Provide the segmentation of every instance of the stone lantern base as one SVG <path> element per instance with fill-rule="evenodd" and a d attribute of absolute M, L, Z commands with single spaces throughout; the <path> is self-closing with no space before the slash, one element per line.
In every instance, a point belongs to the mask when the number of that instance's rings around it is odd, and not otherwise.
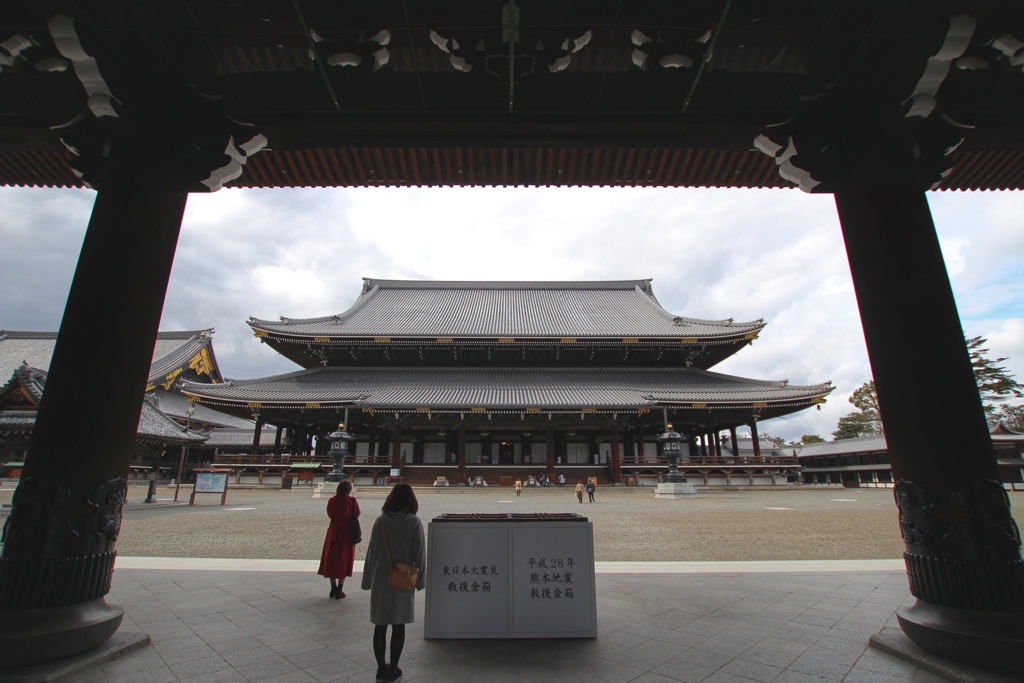
<path fill-rule="evenodd" d="M 655 493 L 655 498 L 667 498 L 671 499 L 684 498 L 692 498 L 697 497 L 697 492 L 692 484 L 685 482 L 660 482 L 657 487 Z"/>

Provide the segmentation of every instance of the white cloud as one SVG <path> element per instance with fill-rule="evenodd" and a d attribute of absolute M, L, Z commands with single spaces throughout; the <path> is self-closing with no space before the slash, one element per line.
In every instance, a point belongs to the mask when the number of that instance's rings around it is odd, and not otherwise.
<path fill-rule="evenodd" d="M 572 188 L 560 189 L 458 188 L 426 189 L 360 189 L 228 190 L 189 198 L 162 321 L 162 329 L 217 328 L 214 347 L 226 375 L 252 377 L 288 371 L 295 367 L 252 337 L 246 318 L 307 317 L 339 313 L 350 306 L 362 286 L 361 276 L 387 278 L 548 280 L 653 278 L 656 297 L 673 313 L 702 318 L 766 319 L 769 325 L 758 341 L 714 369 L 726 373 L 807 384 L 831 380 L 838 388 L 821 411 L 811 410 L 764 425 L 765 431 L 792 439 L 809 432 L 828 437 L 840 416 L 853 410 L 845 398 L 871 376 L 833 198 L 790 191 Z M 1020 283 L 1024 268 L 1024 193 L 931 193 L 929 198 L 968 334 L 984 334 L 994 355 L 1010 357 L 1007 366 L 1024 378 L 1024 298 Z M 11 329 L 57 329 L 92 202 L 91 191 L 0 189 L 0 233 L 5 247 L 0 255 L 0 327 Z"/>

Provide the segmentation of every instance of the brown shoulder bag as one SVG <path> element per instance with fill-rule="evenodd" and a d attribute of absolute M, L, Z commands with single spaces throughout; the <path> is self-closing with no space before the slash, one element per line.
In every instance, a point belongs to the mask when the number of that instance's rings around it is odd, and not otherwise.
<path fill-rule="evenodd" d="M 383 535 L 389 563 L 390 567 L 388 578 L 389 585 L 398 590 L 416 590 L 418 583 L 420 570 L 415 564 L 404 562 L 398 562 L 392 561 L 387 537 L 383 522 L 381 525 L 381 530 Z"/>

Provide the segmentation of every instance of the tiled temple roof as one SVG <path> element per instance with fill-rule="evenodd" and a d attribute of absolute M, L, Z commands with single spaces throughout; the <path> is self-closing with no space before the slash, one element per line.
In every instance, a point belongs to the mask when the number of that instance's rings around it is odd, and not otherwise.
<path fill-rule="evenodd" d="M 138 424 L 136 442 L 157 443 L 165 445 L 199 445 L 207 439 L 207 435 L 186 429 L 159 410 L 148 395 L 143 404 Z M 30 433 L 34 427 L 37 412 L 33 410 L 20 410 L 18 411 L 0 411 L 0 433 Z"/>
<path fill-rule="evenodd" d="M 187 430 L 161 411 L 151 395 L 147 395 L 140 415 L 137 433 L 137 440 L 147 440 L 159 442 L 165 444 L 190 444 L 194 445 L 202 443 L 207 439 L 207 435 Z"/>
<path fill-rule="evenodd" d="M 662 308 L 651 290 L 651 280 L 564 282 L 493 282 L 384 280 L 364 278 L 364 288 L 352 307 L 343 313 L 326 317 L 273 321 L 250 318 L 249 324 L 258 332 L 303 337 L 476 337 L 545 338 L 699 338 L 703 339 L 734 338 L 759 332 L 765 325 L 763 320 L 737 323 L 729 320 L 702 320 L 677 316 Z"/>
<path fill-rule="evenodd" d="M 212 346 L 212 328 L 203 330 L 159 332 L 154 349 L 149 379 L 150 383 L 165 379 L 167 375 L 185 364 L 205 347 L 209 350 L 216 377 L 220 378 Z M 43 371 L 48 371 L 57 336 L 57 332 L 0 330 L 0 377 L 8 377 L 23 363 Z"/>
<path fill-rule="evenodd" d="M 861 437 L 829 441 L 802 445 L 798 450 L 798 457 L 802 458 L 815 456 L 845 454 L 849 453 L 887 451 L 887 443 L 884 435 L 871 435 Z"/>
<path fill-rule="evenodd" d="M 781 381 L 752 380 L 692 368 L 672 369 L 610 369 L 606 368 L 560 369 L 341 368 L 325 367 L 257 379 L 230 381 L 215 385 L 184 382 L 181 392 L 209 403 L 300 407 L 311 404 L 352 404 L 369 408 L 393 408 L 470 409 L 477 406 L 492 409 L 627 409 L 665 405 L 705 404 L 709 407 L 743 405 L 760 402 L 811 402 L 825 397 L 834 389 L 830 384 L 800 386 Z"/>
<path fill-rule="evenodd" d="M 148 380 L 149 384 L 168 380 L 173 373 L 180 368 L 187 367 L 189 362 L 205 349 L 209 355 L 210 361 L 209 373 L 214 381 L 219 381 L 221 377 L 213 354 L 212 337 L 213 329 L 186 332 L 159 333 Z"/>
<path fill-rule="evenodd" d="M 241 428 L 219 428 L 212 431 L 204 445 L 205 447 L 224 448 L 251 447 L 255 430 L 251 427 L 247 429 Z M 276 434 L 276 428 L 270 427 L 264 427 L 261 432 L 259 450 L 273 450 Z"/>
<path fill-rule="evenodd" d="M 252 421 L 247 420 L 222 412 L 214 410 L 206 406 L 194 402 L 190 402 L 179 393 L 158 389 L 151 394 L 160 410 L 165 414 L 182 422 L 189 420 L 190 416 L 187 411 L 190 407 L 194 409 L 191 419 L 193 427 L 200 425 L 211 425 L 215 428 L 240 428 L 252 432 L 254 426 Z"/>

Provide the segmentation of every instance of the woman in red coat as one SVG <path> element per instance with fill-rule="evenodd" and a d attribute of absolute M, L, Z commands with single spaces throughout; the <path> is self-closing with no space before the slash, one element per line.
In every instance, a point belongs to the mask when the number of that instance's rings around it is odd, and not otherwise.
<path fill-rule="evenodd" d="M 355 553 L 355 546 L 351 532 L 351 518 L 360 516 L 360 508 L 354 497 L 350 495 L 352 488 L 351 481 L 343 480 L 338 485 L 336 495 L 329 499 L 327 506 L 327 513 L 331 521 L 325 539 L 318 574 L 329 578 L 331 587 L 330 598 L 339 599 L 346 597 L 343 588 L 345 578 L 352 576 Z"/>

